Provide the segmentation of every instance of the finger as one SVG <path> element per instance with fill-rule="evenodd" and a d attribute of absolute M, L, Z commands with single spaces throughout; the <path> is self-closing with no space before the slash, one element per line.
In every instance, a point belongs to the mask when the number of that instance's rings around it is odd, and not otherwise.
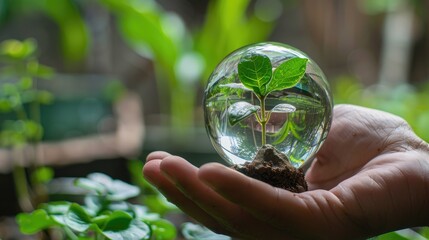
<path fill-rule="evenodd" d="M 212 217 L 187 198 L 167 179 L 161 174 L 160 169 L 160 165 L 163 160 L 167 158 L 177 158 L 168 154 L 164 159 L 152 159 L 144 165 L 143 172 L 144 177 L 158 189 L 167 199 L 175 204 L 184 212 L 188 215 L 193 217 L 202 224 L 206 226 L 216 232 L 228 235 L 232 235 L 232 233 L 227 230 L 221 225 Z"/>
<path fill-rule="evenodd" d="M 250 214 L 242 209 L 239 205 L 232 203 L 225 199 L 199 180 L 198 175 L 198 169 L 184 160 L 178 161 L 177 159 L 174 161 L 163 161 L 161 164 L 161 169 L 168 177 L 171 181 L 175 182 L 179 188 L 187 197 L 193 201 L 202 209 L 215 218 L 227 228 L 242 237 L 248 238 L 263 239 L 269 234 L 270 239 L 287 239 L 283 231 L 275 228 L 270 225 L 255 218 Z"/>
<path fill-rule="evenodd" d="M 218 164 L 209 164 L 203 166 L 199 172 L 199 178 L 217 192 L 224 197 L 232 202 L 239 204 L 247 211 L 251 213 L 255 218 L 272 225 L 280 229 L 285 229 L 291 234 L 297 234 L 296 236 L 302 237 L 324 233 L 331 228 L 327 223 L 333 223 L 324 217 L 324 211 L 329 212 L 329 204 L 336 206 L 339 202 L 332 201 L 327 205 L 325 194 L 331 194 L 326 191 L 321 191 L 317 193 L 309 194 L 310 192 L 299 194 L 276 188 L 254 179 L 245 176 L 237 172 Z M 322 209 L 321 201 L 325 201 L 326 209 Z M 315 198 L 311 195 L 320 195 L 320 198 Z"/>
<path fill-rule="evenodd" d="M 148 162 L 152 160 L 157 160 L 162 159 L 168 156 L 170 156 L 172 155 L 168 153 L 163 151 L 154 151 L 156 152 L 152 152 L 146 157 L 146 161 Z"/>

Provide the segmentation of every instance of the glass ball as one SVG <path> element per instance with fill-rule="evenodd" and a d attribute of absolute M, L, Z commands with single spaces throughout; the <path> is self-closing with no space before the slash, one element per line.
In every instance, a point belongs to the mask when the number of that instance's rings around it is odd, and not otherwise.
<path fill-rule="evenodd" d="M 333 105 L 329 86 L 324 74 L 317 64 L 304 53 L 297 49 L 287 45 L 273 42 L 267 42 L 250 45 L 234 51 L 221 61 L 210 76 L 204 95 L 204 110 L 206 129 L 209 137 L 216 151 L 229 165 L 240 165 L 253 160 L 260 148 L 265 144 L 269 144 L 287 156 L 294 167 L 308 168 L 315 155 L 327 136 L 331 123 Z M 295 85 L 281 89 L 277 89 L 268 93 L 263 98 L 263 105 L 261 99 L 261 94 L 258 95 L 256 90 L 244 85 L 242 75 L 240 75 L 239 66 L 243 59 L 252 54 L 269 58 L 274 77 L 277 68 L 287 61 L 296 58 L 307 59 L 303 75 Z M 287 70 L 285 75 L 281 75 L 280 81 L 287 81 Z"/>

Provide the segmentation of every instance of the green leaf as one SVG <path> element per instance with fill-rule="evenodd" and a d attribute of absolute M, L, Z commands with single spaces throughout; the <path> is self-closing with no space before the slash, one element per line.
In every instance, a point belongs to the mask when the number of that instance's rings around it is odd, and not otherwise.
<path fill-rule="evenodd" d="M 48 167 L 39 167 L 33 172 L 31 177 L 34 183 L 46 183 L 53 179 L 54 173 L 53 169 Z"/>
<path fill-rule="evenodd" d="M 124 182 L 120 180 L 114 180 L 112 179 L 108 176 L 104 174 L 100 173 L 93 173 L 88 175 L 88 180 L 95 182 L 105 187 L 107 191 L 105 194 L 106 198 L 107 199 L 111 201 L 120 201 L 128 199 L 134 197 L 138 196 L 141 190 L 137 187 Z"/>
<path fill-rule="evenodd" d="M 151 231 L 149 226 L 145 223 L 139 220 L 134 219 L 128 214 L 124 212 L 120 211 L 114 211 L 110 216 L 102 230 L 102 234 L 108 238 L 118 240 L 149 239 L 151 235 Z"/>
<path fill-rule="evenodd" d="M 63 226 L 67 225 L 65 219 L 71 205 L 71 203 L 69 202 L 63 201 L 59 201 L 57 202 L 51 202 L 44 204 L 41 205 L 41 208 L 45 210 L 51 217 L 54 221 L 60 225 L 64 225 Z"/>
<path fill-rule="evenodd" d="M 55 221 L 52 220 L 49 216 L 46 211 L 42 209 L 38 209 L 31 213 L 21 213 L 17 215 L 16 219 L 22 233 L 27 234 L 33 234 L 50 227 L 56 225 Z"/>
<path fill-rule="evenodd" d="M 154 240 L 171 240 L 176 239 L 177 231 L 176 232 L 176 227 L 170 222 L 166 220 L 162 219 L 158 219 L 156 220 L 148 221 L 148 223 L 151 227 Z"/>
<path fill-rule="evenodd" d="M 178 210 L 177 206 L 170 202 L 161 194 L 157 194 L 155 195 L 145 195 L 144 200 L 144 204 L 153 212 L 161 214 L 159 215 L 164 215 L 170 212 L 177 211 L 179 211 Z"/>
<path fill-rule="evenodd" d="M 133 205 L 132 208 L 133 208 L 134 216 L 135 216 L 134 218 L 145 221 L 152 221 L 160 219 L 160 215 L 157 213 L 149 212 L 148 207 L 140 205 Z"/>
<path fill-rule="evenodd" d="M 110 216 L 108 215 L 103 215 L 105 214 L 101 215 L 95 217 L 91 219 L 91 221 L 100 227 L 105 225 L 107 221 L 108 221 Z"/>
<path fill-rule="evenodd" d="M 35 51 L 37 47 L 35 42 L 33 39 L 29 39 L 22 41 L 15 40 L 11 39 L 13 40 L 6 40 L 0 43 L 0 55 L 2 55 L 13 59 L 17 59 L 20 60 L 25 59 L 31 56 Z"/>
<path fill-rule="evenodd" d="M 84 208 L 78 204 L 74 203 L 72 203 L 66 215 L 65 222 L 66 224 L 69 228 L 78 232 L 83 232 L 87 230 L 91 225 L 91 219 L 90 217 Z"/>
<path fill-rule="evenodd" d="M 107 190 L 107 186 L 103 185 L 102 183 L 85 178 L 79 178 L 74 181 L 75 186 L 79 187 L 92 191 L 96 192 L 98 195 L 102 195 L 106 194 Z"/>
<path fill-rule="evenodd" d="M 259 106 L 253 105 L 247 102 L 237 102 L 231 105 L 228 109 L 228 120 L 231 125 L 234 125 L 244 119 L 250 116 L 259 110 L 260 108 Z"/>
<path fill-rule="evenodd" d="M 266 85 L 270 82 L 272 75 L 272 66 L 270 60 L 267 56 L 253 53 L 252 53 L 243 57 L 240 61 L 238 65 L 238 72 L 239 78 L 243 85 L 248 88 L 253 90 L 258 96 L 264 96 L 267 94 L 267 90 Z"/>
<path fill-rule="evenodd" d="M 272 80 L 267 87 L 267 93 L 274 91 L 283 90 L 295 86 L 301 79 L 304 76 L 308 59 L 300 58 L 293 58 L 284 62 L 277 67 L 274 72 Z"/>
<path fill-rule="evenodd" d="M 22 77 L 19 82 L 19 87 L 23 90 L 27 90 L 33 87 L 33 79 L 30 77 Z"/>
<path fill-rule="evenodd" d="M 223 235 L 217 234 L 213 232 L 207 228 L 197 224 L 195 224 L 188 222 L 189 223 L 184 223 L 182 227 L 182 235 L 188 240 L 198 240 L 202 239 L 207 240 L 230 240 L 231 238 L 227 236 Z"/>
<path fill-rule="evenodd" d="M 279 104 L 275 106 L 275 107 L 271 109 L 271 112 L 278 113 L 289 113 L 294 112 L 296 111 L 296 107 L 290 104 L 285 104 L 285 103 L 283 104 Z"/>

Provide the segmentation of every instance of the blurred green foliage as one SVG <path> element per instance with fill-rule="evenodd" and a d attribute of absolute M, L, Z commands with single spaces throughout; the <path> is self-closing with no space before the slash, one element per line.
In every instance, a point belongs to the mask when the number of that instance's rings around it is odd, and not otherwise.
<path fill-rule="evenodd" d="M 13 40 L 6 40 L 0 43 L 0 117 L 0 147 L 9 149 L 22 150 L 24 146 L 29 145 L 35 146 L 42 140 L 43 134 L 43 128 L 40 122 L 40 105 L 48 104 L 52 102 L 53 96 L 50 92 L 38 89 L 38 81 L 50 79 L 53 73 L 52 69 L 39 63 L 36 56 L 37 52 L 37 44 L 33 39 L 28 39 L 23 41 Z M 45 197 L 45 189 L 41 186 L 52 178 L 53 174 L 51 170 L 34 166 L 38 155 L 34 153 L 26 158 L 24 154 L 14 155 L 14 163 L 27 163 L 33 168 L 28 173 L 24 167 L 17 165 L 13 167 L 13 173 L 16 191 L 21 208 L 25 210 L 31 210 L 37 202 Z M 28 174 L 31 177 L 29 182 L 27 178 Z"/>
<path fill-rule="evenodd" d="M 0 146 L 7 147 L 16 147 L 31 142 L 36 142 L 41 140 L 43 135 L 43 129 L 40 123 L 40 111 L 39 106 L 42 104 L 48 104 L 52 102 L 53 96 L 50 92 L 37 89 L 37 82 L 41 79 L 49 79 L 53 73 L 52 69 L 39 63 L 35 55 L 37 47 L 35 41 L 31 39 L 24 40 L 26 41 L 7 40 L 0 43 L 0 61 L 3 65 L 0 69 L 0 113 L 2 116 L 0 123 Z"/>
<path fill-rule="evenodd" d="M 427 231 L 428 232 L 429 231 L 429 227 L 422 227 L 424 228 L 409 229 L 405 229 L 393 232 L 383 234 L 379 236 L 370 239 L 373 240 L 424 240 L 428 239 Z"/>
<path fill-rule="evenodd" d="M 16 219 L 20 227 L 21 232 L 27 234 L 33 234 L 49 228 L 60 228 L 66 239 L 157 239 L 164 240 L 175 239 L 176 235 L 176 227 L 170 222 L 162 218 L 157 214 L 149 211 L 145 206 L 132 204 L 126 200 L 137 196 L 140 192 L 138 187 L 131 185 L 119 180 L 115 180 L 104 174 L 100 173 L 93 173 L 84 178 L 77 178 L 74 185 L 88 191 L 84 198 L 85 205 L 81 205 L 77 203 L 64 201 L 43 203 L 37 210 L 30 213 L 22 213 L 17 215 Z"/>
<path fill-rule="evenodd" d="M 249 15 L 248 8 L 251 1 L 247 0 L 228 1 L 224 0 L 210 1 L 204 24 L 195 30 L 188 29 L 179 15 L 164 10 L 155 1 L 117 0 L 98 0 L 116 16 L 118 26 L 126 42 L 137 52 L 148 58 L 153 60 L 157 77 L 162 113 L 170 113 L 172 126 L 191 127 L 194 121 L 194 113 L 196 105 L 196 97 L 198 90 L 221 59 L 234 50 L 248 44 L 265 40 L 271 32 L 274 22 L 261 20 L 253 14 Z M 240 34 L 237 34 L 237 29 L 240 29 Z M 179 130 L 184 128 L 175 128 Z"/>
<path fill-rule="evenodd" d="M 381 86 L 377 87 L 377 86 L 366 88 L 360 83 L 357 80 L 350 77 L 345 76 L 337 79 L 332 85 L 335 104 L 343 103 L 354 104 L 386 111 L 397 115 L 405 119 L 410 125 L 417 135 L 429 143 L 429 133 L 427 125 L 429 122 L 429 85 L 428 83 L 417 86 L 405 85 L 398 86 L 392 89 L 385 89 Z"/>
<path fill-rule="evenodd" d="M 0 25 L 2 25 L 15 16 L 21 16 L 27 14 L 31 14 L 35 12 L 39 12 L 51 19 L 58 27 L 61 48 L 64 58 L 70 62 L 76 62 L 81 60 L 86 56 L 90 41 L 90 37 L 88 33 L 87 26 L 77 5 L 75 0 L 45 0 L 41 1 L 27 0 L 2 0 L 0 3 Z"/>

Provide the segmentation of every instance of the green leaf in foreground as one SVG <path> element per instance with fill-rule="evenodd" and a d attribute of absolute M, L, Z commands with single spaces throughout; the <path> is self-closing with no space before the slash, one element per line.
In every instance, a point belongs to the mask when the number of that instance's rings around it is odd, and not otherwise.
<path fill-rule="evenodd" d="M 134 219 L 128 214 L 124 212 L 120 211 L 116 211 L 111 214 L 104 227 L 102 231 L 103 235 L 110 239 L 119 240 L 132 240 L 149 239 L 151 235 L 151 231 L 149 226 L 145 223 L 139 220 Z"/>
<path fill-rule="evenodd" d="M 152 220 L 148 222 L 150 225 L 152 229 L 154 237 L 153 239 L 160 240 L 171 240 L 176 239 L 177 231 L 176 232 L 176 227 L 170 222 L 166 220 L 162 219 L 158 219 L 156 220 Z"/>
<path fill-rule="evenodd" d="M 70 206 L 69 210 L 66 215 L 65 222 L 69 228 L 78 232 L 83 232 L 87 230 L 91 225 L 91 220 L 89 216 L 83 207 L 78 204 L 74 203 L 73 202 Z"/>
<path fill-rule="evenodd" d="M 17 215 L 16 219 L 22 233 L 27 234 L 33 234 L 50 227 L 55 225 L 56 223 L 49 216 L 46 211 L 42 209 L 38 209 L 31 213 L 22 213 Z"/>
<path fill-rule="evenodd" d="M 270 59 L 267 56 L 253 53 L 252 53 L 243 57 L 240 61 L 238 65 L 238 75 L 240 80 L 243 84 L 246 87 L 253 90 L 258 96 L 264 96 L 267 94 L 266 85 L 270 82 L 272 75 L 272 67 Z"/>
<path fill-rule="evenodd" d="M 56 202 L 52 202 L 46 203 L 41 205 L 41 208 L 47 211 L 51 218 L 60 225 L 67 225 L 66 222 L 66 216 L 68 212 L 71 205 L 71 203 L 69 202 L 63 201 L 60 201 Z"/>
<path fill-rule="evenodd" d="M 284 62 L 278 66 L 275 70 L 273 74 L 273 78 L 267 87 L 267 95 L 269 92 L 276 91 L 286 89 L 295 86 L 301 79 L 304 76 L 308 59 L 302 58 L 293 58 Z"/>
<path fill-rule="evenodd" d="M 258 111 L 261 107 L 253 105 L 247 102 L 241 102 L 237 102 L 231 105 L 228 109 L 228 120 L 231 125 L 234 125 L 244 119 L 250 116 L 254 113 Z"/>

